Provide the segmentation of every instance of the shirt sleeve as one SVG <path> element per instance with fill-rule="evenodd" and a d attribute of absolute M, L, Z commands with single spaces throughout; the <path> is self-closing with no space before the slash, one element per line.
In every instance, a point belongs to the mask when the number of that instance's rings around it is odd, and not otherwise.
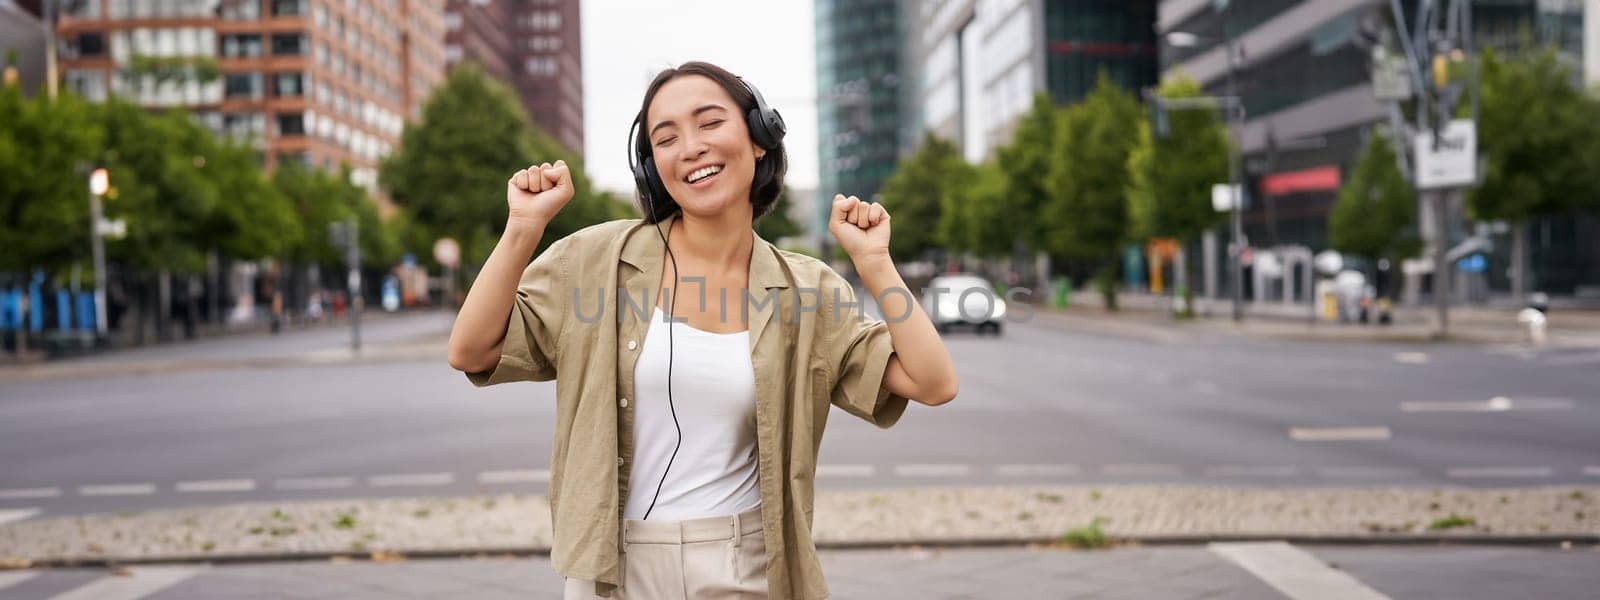
<path fill-rule="evenodd" d="M 883 385 L 884 375 L 890 358 L 894 353 L 887 322 L 865 319 L 853 288 L 840 278 L 838 282 L 837 292 L 823 298 L 822 302 L 833 302 L 832 310 L 823 312 L 820 326 L 828 331 L 827 354 L 831 371 L 831 403 L 880 428 L 889 428 L 897 422 L 907 407 L 908 399 L 892 393 Z"/>
<path fill-rule="evenodd" d="M 564 238 L 554 243 L 536 258 L 523 272 L 513 302 L 498 364 L 488 371 L 465 374 L 471 383 L 479 387 L 517 381 L 550 381 L 556 377 L 556 358 L 563 319 L 567 312 L 567 262 L 562 253 L 566 246 Z"/>

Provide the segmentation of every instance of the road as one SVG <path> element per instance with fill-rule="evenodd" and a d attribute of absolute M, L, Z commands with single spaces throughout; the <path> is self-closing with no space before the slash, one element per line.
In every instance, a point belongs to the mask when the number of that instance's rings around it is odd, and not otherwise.
<path fill-rule="evenodd" d="M 891 430 L 878 430 L 838 410 L 832 413 L 816 479 L 821 490 L 970 485 L 1168 483 L 1259 486 L 1538 486 L 1600 482 L 1600 397 L 1592 365 L 1556 356 L 1493 346 L 1281 341 L 1229 336 L 1153 336 L 1079 327 L 1044 313 L 1029 322 L 1012 322 L 1000 338 L 958 333 L 946 337 L 962 379 L 961 395 L 947 406 L 914 405 Z M 439 356 L 336 364 L 285 363 L 277 357 L 336 355 L 347 334 L 333 329 L 169 346 L 86 359 L 95 367 L 129 360 L 191 365 L 171 372 L 2 382 L 0 393 L 0 514 L 56 515 L 251 501 L 546 491 L 555 385 L 529 383 L 474 389 Z M 443 314 L 370 320 L 364 333 L 372 344 L 439 343 L 450 322 Z M 192 368 L 209 357 L 223 357 L 216 368 Z M 264 367 L 237 366 L 260 358 Z"/>

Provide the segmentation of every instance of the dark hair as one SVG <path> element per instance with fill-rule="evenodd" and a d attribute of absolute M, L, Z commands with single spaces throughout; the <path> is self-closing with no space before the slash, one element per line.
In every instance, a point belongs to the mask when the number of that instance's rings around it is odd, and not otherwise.
<path fill-rule="evenodd" d="M 652 150 L 646 130 L 647 111 L 654 97 L 663 85 L 679 76 L 698 75 L 707 77 L 724 89 L 739 107 L 738 111 L 748 130 L 750 125 L 745 115 L 757 107 L 755 97 L 745 86 L 738 76 L 716 65 L 700 61 L 691 61 L 674 68 L 668 68 L 657 74 L 648 87 L 640 109 L 635 119 L 639 132 L 630 150 L 639 158 L 652 156 Z M 762 158 L 756 160 L 749 200 L 752 205 L 752 219 L 761 217 L 772 209 L 783 189 L 783 181 L 787 168 L 786 149 L 780 140 L 776 147 L 768 150 Z M 653 200 L 657 207 L 653 214 L 646 202 L 641 189 L 636 199 L 645 223 L 654 223 L 658 217 L 664 218 L 682 210 L 669 193 Z"/>

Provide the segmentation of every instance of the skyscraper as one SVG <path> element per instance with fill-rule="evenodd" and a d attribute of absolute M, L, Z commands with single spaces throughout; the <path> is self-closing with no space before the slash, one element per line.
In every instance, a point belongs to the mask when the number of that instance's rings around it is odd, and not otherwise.
<path fill-rule="evenodd" d="M 534 123 L 572 152 L 582 153 L 584 141 L 580 9 L 578 0 L 449 0 L 446 10 L 446 54 L 450 65 L 469 60 L 480 64 L 488 75 L 513 87 Z"/>

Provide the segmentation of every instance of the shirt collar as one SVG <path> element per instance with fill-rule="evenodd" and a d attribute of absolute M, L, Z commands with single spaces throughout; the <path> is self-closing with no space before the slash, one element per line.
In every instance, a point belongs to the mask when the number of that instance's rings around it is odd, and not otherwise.
<path fill-rule="evenodd" d="M 641 221 L 630 234 L 621 251 L 620 260 L 641 272 L 659 272 L 664 249 L 661 235 L 655 231 L 655 225 Z M 752 252 L 749 270 L 749 288 L 754 289 L 788 288 L 789 282 L 776 254 L 776 249 L 752 230 L 753 237 Z M 679 215 L 675 213 L 660 222 L 661 231 L 668 231 Z"/>

